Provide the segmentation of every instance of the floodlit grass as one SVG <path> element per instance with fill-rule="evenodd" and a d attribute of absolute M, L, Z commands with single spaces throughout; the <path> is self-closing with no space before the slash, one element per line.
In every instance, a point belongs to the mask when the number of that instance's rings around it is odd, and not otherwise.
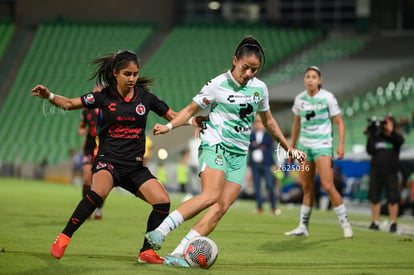
<path fill-rule="evenodd" d="M 363 227 L 354 227 L 354 239 L 344 239 L 335 214 L 331 211 L 327 212 L 313 211 L 309 237 L 286 237 L 282 233 L 292 229 L 297 225 L 299 208 L 282 206 L 282 216 L 272 216 L 270 212 L 259 215 L 251 214 L 254 207 L 253 201 L 238 201 L 231 208 L 211 236 L 216 242 L 219 248 L 219 257 L 215 265 L 209 270 L 201 270 L 174 268 L 161 265 L 141 264 L 137 263 L 138 251 L 142 244 L 146 222 L 150 207 L 145 203 L 128 194 L 114 190 L 105 202 L 103 221 L 88 220 L 75 234 L 62 259 L 58 261 L 51 256 L 49 250 L 55 238 L 65 225 L 70 215 L 80 200 L 81 192 L 80 187 L 30 180 L 2 178 L 0 182 L 0 274 L 201 274 L 333 274 L 413 274 L 414 236 L 394 235 L 387 232 L 372 232 Z M 192 225 L 193 221 L 188 221 L 168 236 L 160 253 L 163 257 L 170 252 Z M 369 221 L 369 217 L 350 213 L 350 221 Z M 172 210 L 179 205 L 182 196 L 172 194 Z M 402 220 L 401 223 L 413 224 L 413 220 Z"/>

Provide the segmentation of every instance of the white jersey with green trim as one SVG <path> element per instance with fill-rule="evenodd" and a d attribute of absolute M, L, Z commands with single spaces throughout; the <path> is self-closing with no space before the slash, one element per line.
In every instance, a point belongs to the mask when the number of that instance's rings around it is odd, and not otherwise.
<path fill-rule="evenodd" d="M 294 103 L 292 110 L 294 114 L 300 116 L 300 132 L 299 143 L 305 147 L 315 149 L 332 147 L 333 134 L 331 118 L 341 113 L 341 111 L 335 96 L 330 92 L 324 89 L 320 89 L 316 95 L 312 96 L 309 95 L 306 90 L 302 92 L 295 97 Z"/>
<path fill-rule="evenodd" d="M 264 112 L 269 110 L 269 98 L 267 86 L 260 80 L 255 77 L 250 80 L 246 85 L 240 85 L 234 78 L 231 72 L 227 71 L 208 82 L 192 100 L 202 109 L 209 108 L 208 119 L 204 124 L 200 136 L 202 143 L 210 146 L 221 144 L 226 150 L 242 154 L 247 154 L 250 141 L 250 137 L 256 112 Z"/>

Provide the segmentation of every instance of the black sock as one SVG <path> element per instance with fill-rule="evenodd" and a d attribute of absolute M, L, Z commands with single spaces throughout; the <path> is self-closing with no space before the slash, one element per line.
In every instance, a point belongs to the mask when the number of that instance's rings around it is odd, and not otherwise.
<path fill-rule="evenodd" d="M 170 207 L 170 203 L 166 203 L 162 204 L 157 204 L 153 205 L 153 209 L 148 219 L 147 224 L 147 228 L 146 232 L 152 231 L 158 227 L 167 216 L 168 216 Z M 140 251 L 141 252 L 145 251 L 152 248 L 152 247 L 144 237 L 144 241 L 143 246 Z"/>
<path fill-rule="evenodd" d="M 88 194 L 91 189 L 91 186 L 86 184 L 83 184 L 82 191 L 82 198 L 86 196 L 86 194 Z"/>
<path fill-rule="evenodd" d="M 93 212 L 97 206 L 102 204 L 103 200 L 100 196 L 93 191 L 90 191 L 81 201 L 76 208 L 73 213 L 62 233 L 70 237 L 72 237 L 73 234 L 83 223 Z"/>

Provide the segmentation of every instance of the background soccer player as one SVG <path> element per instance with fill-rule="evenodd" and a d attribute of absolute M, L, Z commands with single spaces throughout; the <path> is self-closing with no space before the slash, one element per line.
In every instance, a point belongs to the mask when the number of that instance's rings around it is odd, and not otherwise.
<path fill-rule="evenodd" d="M 284 233 L 285 235 L 296 236 L 309 236 L 308 226 L 312 208 L 314 203 L 314 189 L 315 175 L 316 171 L 319 172 L 321 184 L 329 197 L 343 229 L 344 238 L 350 238 L 354 235 L 347 216 L 346 209 L 341 196 L 334 186 L 333 165 L 332 125 L 331 120 L 335 122 L 338 128 L 339 143 L 337 150 L 338 159 L 342 159 L 344 155 L 345 128 L 337 101 L 332 93 L 322 88 L 322 81 L 320 69 L 312 65 L 306 70 L 304 78 L 304 84 L 307 89 L 296 96 L 292 110 L 294 114 L 294 121 L 292 127 L 292 147 L 297 147 L 307 154 L 307 158 L 304 162 L 300 173 L 302 185 L 304 193 L 300 214 L 299 226 L 292 231 Z M 299 138 L 299 144 L 296 143 Z"/>

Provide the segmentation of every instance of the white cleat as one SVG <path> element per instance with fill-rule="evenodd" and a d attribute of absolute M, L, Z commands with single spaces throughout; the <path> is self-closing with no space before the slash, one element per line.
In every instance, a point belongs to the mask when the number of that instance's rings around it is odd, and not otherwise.
<path fill-rule="evenodd" d="M 283 235 L 290 236 L 308 236 L 309 234 L 309 233 L 306 227 L 302 226 L 298 226 L 298 227 L 291 231 L 283 233 L 285 234 Z"/>
<path fill-rule="evenodd" d="M 343 230 L 344 238 L 353 238 L 353 231 L 351 227 L 352 226 L 347 226 L 343 227 Z"/>

